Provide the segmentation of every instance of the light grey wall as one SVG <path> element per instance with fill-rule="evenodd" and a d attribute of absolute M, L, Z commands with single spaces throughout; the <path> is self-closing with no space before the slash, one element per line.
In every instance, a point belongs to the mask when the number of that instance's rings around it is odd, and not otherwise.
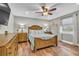
<path fill-rule="evenodd" d="M 45 20 L 37 19 L 32 18 L 20 17 L 16 16 L 15 18 L 14 16 L 15 26 L 15 33 L 18 28 L 18 24 L 26 24 L 26 28 L 27 26 L 26 31 L 27 32 L 28 31 L 28 27 L 32 25 L 38 25 L 44 27 L 44 24 L 48 24 L 49 22 Z"/>
<path fill-rule="evenodd" d="M 51 32 L 57 34 L 59 30 L 59 19 L 55 19 L 49 22 L 49 27 Z"/>

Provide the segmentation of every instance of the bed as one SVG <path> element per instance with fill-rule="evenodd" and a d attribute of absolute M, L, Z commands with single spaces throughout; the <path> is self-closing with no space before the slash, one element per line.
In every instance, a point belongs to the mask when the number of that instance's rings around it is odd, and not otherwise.
<path fill-rule="evenodd" d="M 38 25 L 33 25 L 29 27 L 28 30 L 28 39 L 30 43 L 31 47 L 32 50 L 35 51 L 38 49 L 39 49 L 51 46 L 57 46 L 58 44 L 57 35 L 55 34 L 51 34 L 53 35 L 49 34 L 43 33 L 45 32 L 41 29 L 43 28 Z"/>

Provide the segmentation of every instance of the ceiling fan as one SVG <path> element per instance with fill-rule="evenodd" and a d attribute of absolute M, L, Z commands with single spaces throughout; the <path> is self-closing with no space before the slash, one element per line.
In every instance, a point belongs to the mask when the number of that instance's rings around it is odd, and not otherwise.
<path fill-rule="evenodd" d="M 41 16 L 52 15 L 52 11 L 55 11 L 57 9 L 55 8 L 49 9 L 49 7 L 48 7 L 44 5 L 45 6 L 41 6 L 42 11 L 38 12 L 35 13 L 41 13 L 43 15 Z"/>

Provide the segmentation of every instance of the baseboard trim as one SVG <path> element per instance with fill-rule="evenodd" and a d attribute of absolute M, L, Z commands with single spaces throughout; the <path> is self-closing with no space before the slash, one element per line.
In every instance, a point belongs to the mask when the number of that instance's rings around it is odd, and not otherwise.
<path fill-rule="evenodd" d="M 73 45 L 74 45 L 79 47 L 79 44 L 77 44 L 75 45 L 74 43 L 63 40 L 60 41 L 63 42 Z"/>
<path fill-rule="evenodd" d="M 71 44 L 73 45 L 74 43 L 64 40 L 61 40 L 61 41 L 66 43 Z"/>

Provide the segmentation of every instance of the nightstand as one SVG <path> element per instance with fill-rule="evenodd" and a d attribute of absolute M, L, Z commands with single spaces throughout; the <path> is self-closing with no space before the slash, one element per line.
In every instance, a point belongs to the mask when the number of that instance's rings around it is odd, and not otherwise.
<path fill-rule="evenodd" d="M 19 43 L 24 42 L 28 41 L 27 40 L 27 33 L 18 33 L 18 41 Z"/>

